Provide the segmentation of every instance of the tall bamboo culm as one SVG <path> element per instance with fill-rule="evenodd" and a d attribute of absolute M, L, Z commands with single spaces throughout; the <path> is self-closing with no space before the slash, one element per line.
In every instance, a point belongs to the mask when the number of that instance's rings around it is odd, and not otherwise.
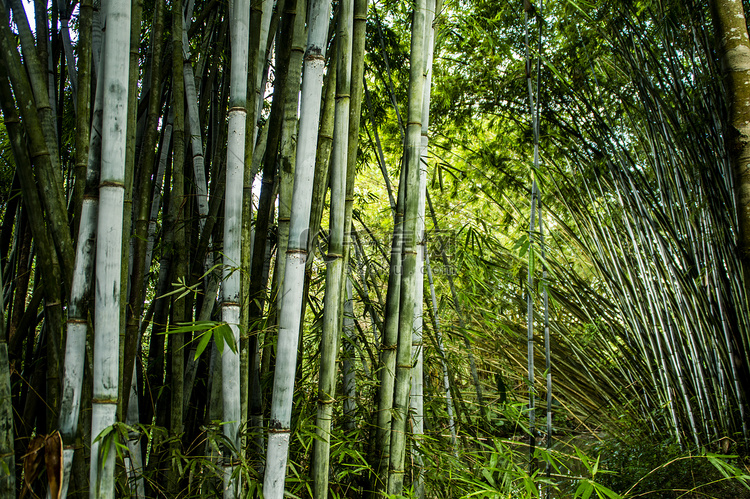
<path fill-rule="evenodd" d="M 230 325 L 236 345 L 239 345 L 240 296 L 240 275 L 236 268 L 240 266 L 244 158 L 245 150 L 248 52 L 250 0 L 234 0 L 230 5 L 231 65 L 226 168 L 223 281 L 221 309 L 222 320 Z M 224 433 L 233 448 L 225 457 L 224 470 L 224 499 L 232 499 L 240 495 L 241 483 L 235 471 L 240 447 L 240 364 L 239 354 L 226 347 L 222 355 L 222 381 Z"/>
<path fill-rule="evenodd" d="M 383 336 L 380 346 L 380 352 L 378 378 L 379 383 L 378 388 L 376 419 L 376 435 L 374 447 L 375 461 L 374 465 L 379 483 L 375 484 L 376 489 L 386 489 L 388 481 L 390 453 L 391 411 L 393 407 L 393 403 L 396 363 L 396 350 L 398 341 L 401 279 L 402 269 L 403 227 L 406 180 L 407 170 L 403 167 L 401 172 L 395 209 L 389 268 L 389 276 L 386 299 Z"/>
<path fill-rule="evenodd" d="M 131 2 L 110 1 L 105 2 L 106 27 L 102 64 L 104 84 L 104 104 L 103 111 L 101 169 L 99 193 L 99 213 L 97 229 L 95 312 L 95 340 L 93 374 L 92 441 L 91 451 L 90 498 L 115 498 L 114 466 L 116 454 L 113 439 L 96 440 L 103 430 L 115 423 L 118 393 L 120 302 L 120 290 L 124 188 L 126 131 L 129 66 L 130 14 Z M 102 462 L 100 458 L 106 451 L 106 460 Z M 103 450 L 103 445 L 112 446 Z"/>
<path fill-rule="evenodd" d="M 290 437 L 291 413 L 301 316 L 309 224 L 321 97 L 330 10 L 330 2 L 326 0 L 311 0 L 308 16 L 308 38 L 304 61 L 304 78 L 302 84 L 301 109 L 291 214 L 288 247 L 285 257 L 285 278 L 282 290 L 282 308 L 284 312 L 280 318 L 269 430 L 263 492 L 265 499 L 281 499 L 284 494 L 285 475 Z"/>
<path fill-rule="evenodd" d="M 411 381 L 410 403 L 412 418 L 412 430 L 414 437 L 412 452 L 414 462 L 417 468 L 414 481 L 414 491 L 417 498 L 424 498 L 423 460 L 419 449 L 424 432 L 423 365 L 423 335 L 424 275 L 426 247 L 425 212 L 427 177 L 428 139 L 430 96 L 434 42 L 434 30 L 432 26 L 436 12 L 436 0 L 428 0 L 426 13 L 425 56 L 423 99 L 422 104 L 421 145 L 419 167 L 419 179 L 417 229 L 417 268 L 412 341 L 412 347 L 414 360 Z"/>
<path fill-rule="evenodd" d="M 79 180 L 85 182 L 79 219 L 75 266 L 73 270 L 72 284 L 68 307 L 66 346 L 61 391 L 61 409 L 58 420 L 59 430 L 64 443 L 63 470 L 63 480 L 61 488 L 61 499 L 67 497 L 75 440 L 79 419 L 85 360 L 85 345 L 88 332 L 88 323 L 89 303 L 87 302 L 93 282 L 94 262 L 99 201 L 99 180 L 101 155 L 103 100 L 103 81 L 100 77 L 96 87 L 92 124 L 89 138 L 87 163 L 84 174 Z"/>
<path fill-rule="evenodd" d="M 527 83 L 529 102 L 529 109 L 532 120 L 534 136 L 534 142 L 531 199 L 529 229 L 528 235 L 530 248 L 534 248 L 534 232 L 536 228 L 537 211 L 540 210 L 540 193 L 536 175 L 539 164 L 539 135 L 538 102 L 534 97 L 538 95 L 540 79 L 540 59 L 537 59 L 535 85 L 532 77 L 531 66 L 529 24 L 529 18 L 534 12 L 535 7 L 530 3 L 526 3 L 524 10 L 525 44 L 525 51 L 527 70 Z M 529 394 L 528 405 L 530 441 L 529 450 L 529 471 L 533 472 L 536 466 L 534 457 L 536 440 L 535 401 L 536 397 L 534 355 L 534 265 L 534 251 L 530 249 L 528 254 L 529 258 L 526 295 L 527 299 L 527 357 L 528 367 L 527 378 Z M 540 226 L 541 228 L 541 213 L 539 213 Z M 541 50 L 541 38 L 539 41 Z"/>
<path fill-rule="evenodd" d="M 174 276 L 176 280 L 187 280 L 187 264 L 185 224 L 185 178 L 184 174 L 185 162 L 185 95 L 182 35 L 184 22 L 182 6 L 182 0 L 173 0 L 172 5 L 172 109 L 174 110 L 172 184 L 169 205 L 169 218 L 174 221 L 173 234 L 174 239 L 173 254 Z M 179 454 L 183 422 L 183 405 L 185 361 L 184 350 L 185 333 L 169 334 L 171 361 L 171 400 L 169 430 L 170 442 L 171 468 L 168 477 L 168 494 L 175 497 L 178 493 L 181 474 L 175 460 Z M 172 301 L 170 322 L 174 325 L 188 320 L 191 316 L 186 311 L 185 296 L 175 296 Z"/>
<path fill-rule="evenodd" d="M 415 4 L 413 19 L 410 59 L 409 102 L 408 108 L 405 155 L 406 178 L 403 235 L 402 265 L 398 337 L 396 357 L 396 377 L 394 385 L 393 419 L 391 425 L 390 462 L 387 487 L 388 494 L 399 495 L 403 490 L 406 437 L 409 403 L 410 382 L 412 362 L 412 341 L 415 300 L 416 300 L 418 220 L 419 204 L 419 168 L 421 155 L 422 105 L 424 96 L 425 42 L 427 0 L 418 0 Z"/>
<path fill-rule="evenodd" d="M 336 360 L 342 328 L 342 298 L 344 271 L 344 237 L 346 188 L 351 75 L 353 15 L 353 0 L 344 0 L 339 4 L 338 25 L 336 37 L 338 46 L 337 51 L 336 95 L 333 146 L 330 171 L 331 196 L 328 255 L 326 267 L 326 284 L 324 300 L 323 325 L 320 352 L 320 367 L 316 423 L 316 438 L 314 445 L 312 469 L 314 485 L 314 498 L 325 499 L 328 493 L 329 460 L 331 421 L 336 388 Z"/>
<path fill-rule="evenodd" d="M 344 221 L 344 272 L 349 274 L 353 239 L 352 223 L 354 199 L 354 188 L 362 106 L 364 94 L 364 59 L 368 0 L 355 0 L 353 8 L 352 49 L 352 58 L 350 83 L 350 110 L 348 139 L 346 193 Z M 348 338 L 344 346 L 344 361 L 342 367 L 344 382 L 344 424 L 346 432 L 356 428 L 356 337 L 354 320 L 351 277 L 346 277 L 345 282 L 343 333 Z"/>

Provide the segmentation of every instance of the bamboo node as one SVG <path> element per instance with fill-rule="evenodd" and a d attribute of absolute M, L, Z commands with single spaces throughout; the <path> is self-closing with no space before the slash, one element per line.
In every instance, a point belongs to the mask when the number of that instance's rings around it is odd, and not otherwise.
<path fill-rule="evenodd" d="M 396 345 L 392 345 L 384 346 L 386 345 L 381 345 L 380 349 L 383 350 L 393 350 L 395 351 L 397 347 Z"/>
<path fill-rule="evenodd" d="M 72 318 L 74 319 L 68 319 L 67 322 L 69 324 L 87 324 L 87 320 Z"/>
<path fill-rule="evenodd" d="M 117 404 L 119 399 L 115 398 L 100 398 L 92 397 L 92 403 L 109 404 Z"/>
<path fill-rule="evenodd" d="M 407 127 L 413 125 L 419 125 L 421 128 L 421 121 L 410 121 L 408 122 L 407 123 Z"/>
<path fill-rule="evenodd" d="M 268 430 L 269 433 L 281 434 L 286 433 L 291 433 L 291 430 L 288 428 L 277 428 L 269 427 Z"/>
<path fill-rule="evenodd" d="M 100 188 L 105 187 L 109 187 L 124 188 L 124 182 L 110 181 L 104 180 L 106 181 L 101 181 L 99 185 Z"/>
<path fill-rule="evenodd" d="M 325 61 L 325 58 L 320 51 L 320 49 L 314 49 L 309 51 L 305 57 L 305 61 L 312 61 L 316 60 Z"/>
<path fill-rule="evenodd" d="M 48 156 L 50 155 L 48 150 L 46 149 L 44 149 L 38 152 L 32 152 L 30 155 L 31 159 L 33 159 L 44 156 Z"/>

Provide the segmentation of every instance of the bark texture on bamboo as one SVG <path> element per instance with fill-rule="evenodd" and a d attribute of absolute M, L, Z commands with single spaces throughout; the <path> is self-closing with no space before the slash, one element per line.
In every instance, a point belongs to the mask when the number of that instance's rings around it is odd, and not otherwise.
<path fill-rule="evenodd" d="M 742 0 L 713 0 L 712 7 L 718 40 L 720 44 L 725 75 L 727 80 L 730 100 L 731 124 L 730 149 L 738 182 L 736 186 L 739 194 L 738 201 L 738 213 L 740 233 L 740 248 L 745 262 L 750 258 L 750 86 L 750 43 Z"/>
<path fill-rule="evenodd" d="M 711 4 L 717 38 L 720 46 L 724 73 L 730 101 L 730 123 L 729 150 L 735 174 L 736 205 L 739 239 L 738 243 L 740 256 L 743 266 L 746 288 L 750 282 L 750 42 L 742 0 L 713 0 Z M 735 351 L 732 356 L 737 365 L 744 397 L 748 398 L 750 387 L 750 366 L 745 362 L 748 356 L 739 352 L 743 347 L 743 343 L 736 332 L 732 347 Z"/>
<path fill-rule="evenodd" d="M 108 427 L 114 423 L 117 406 L 119 369 L 120 290 L 123 212 L 129 66 L 128 50 L 131 7 L 130 2 L 109 1 L 106 5 L 106 31 L 103 57 L 104 97 L 101 168 L 99 195 L 100 215 L 98 219 L 96 263 L 95 314 L 96 332 L 94 355 L 92 438 L 96 439 Z M 114 498 L 115 489 L 114 474 L 115 455 L 113 438 L 92 441 L 90 480 L 90 498 Z M 99 459 L 101 445 L 112 445 L 103 464 Z"/>

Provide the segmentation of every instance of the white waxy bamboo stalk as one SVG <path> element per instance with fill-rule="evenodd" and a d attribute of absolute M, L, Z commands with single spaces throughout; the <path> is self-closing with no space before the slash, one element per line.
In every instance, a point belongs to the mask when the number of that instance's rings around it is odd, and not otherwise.
<path fill-rule="evenodd" d="M 288 245 L 289 226 L 296 154 L 298 114 L 302 59 L 304 54 L 306 9 L 306 0 L 297 0 L 296 5 L 292 45 L 288 68 L 286 88 L 287 92 L 284 103 L 284 117 L 281 134 L 279 177 L 278 219 L 278 255 L 285 255 Z M 284 259 L 277 258 L 275 271 L 278 276 L 277 281 L 280 287 L 284 280 Z M 281 314 L 281 294 L 277 292 L 277 315 Z"/>
<path fill-rule="evenodd" d="M 118 393 L 120 303 L 120 289 L 125 162 L 125 153 L 129 65 L 130 2 L 105 2 L 105 42 L 102 62 L 104 83 L 104 98 L 100 187 L 99 192 L 99 214 L 97 232 L 95 315 L 95 339 L 93 377 L 92 444 L 91 451 L 90 498 L 114 498 L 114 473 L 115 453 L 114 443 L 111 439 L 95 441 L 101 432 L 115 422 Z M 99 461 L 103 443 L 112 445 L 106 452 L 106 461 Z"/>
<path fill-rule="evenodd" d="M 266 499 L 281 499 L 284 494 L 284 485 L 290 435 L 291 414 L 303 294 L 305 265 L 307 258 L 307 237 L 312 197 L 312 189 L 325 56 L 331 2 L 327 0 L 312 0 L 309 9 L 308 24 L 309 28 L 306 52 L 304 58 L 304 77 L 302 85 L 302 103 L 292 204 L 289 239 L 286 260 L 285 280 L 283 286 L 283 313 L 280 319 L 277 347 L 277 358 L 274 379 L 263 493 Z"/>
<path fill-rule="evenodd" d="M 240 276 L 236 269 L 240 264 L 241 227 L 246 120 L 246 106 L 250 0 L 234 0 L 231 4 L 230 28 L 231 46 L 231 63 L 225 195 L 224 256 L 221 319 L 231 327 L 236 346 L 240 344 L 239 333 L 240 305 Z M 224 412 L 224 434 L 234 448 L 225 458 L 224 495 L 225 499 L 238 497 L 241 490 L 241 482 L 235 471 L 238 454 L 241 450 L 239 430 L 241 421 L 240 394 L 240 371 L 239 354 L 226 347 L 222 355 L 222 388 Z"/>
<path fill-rule="evenodd" d="M 417 276 L 413 320 L 412 349 L 415 360 L 412 372 L 410 401 L 414 439 L 412 454 L 416 465 L 420 468 L 417 472 L 414 482 L 415 496 L 419 498 L 424 497 L 424 486 L 421 451 L 419 449 L 424 432 L 423 341 L 423 314 L 424 272 L 426 253 L 425 212 L 427 175 L 428 139 L 430 95 L 434 46 L 434 31 L 432 27 L 435 15 L 435 0 L 428 0 L 425 22 L 426 26 L 424 84 L 422 105 L 421 146 L 419 168 L 419 180 L 417 226 L 418 241 L 416 258 Z"/>
<path fill-rule="evenodd" d="M 85 360 L 85 347 L 88 328 L 87 315 L 88 311 L 83 302 L 90 292 L 93 281 L 94 258 L 96 246 L 96 234 L 98 211 L 98 202 L 99 171 L 101 158 L 103 87 L 100 80 L 96 91 L 92 122 L 86 178 L 86 186 L 81 211 L 74 268 L 68 310 L 65 360 L 63 368 L 61 407 L 58 422 L 59 430 L 64 443 L 63 460 L 64 465 L 61 489 L 61 499 L 66 498 L 69 485 L 71 468 L 74 452 L 74 442 L 78 426 Z"/>

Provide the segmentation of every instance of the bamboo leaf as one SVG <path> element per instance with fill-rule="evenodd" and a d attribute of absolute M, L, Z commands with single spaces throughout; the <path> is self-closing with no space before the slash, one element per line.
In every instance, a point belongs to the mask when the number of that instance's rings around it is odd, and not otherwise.
<path fill-rule="evenodd" d="M 215 337 L 217 337 L 217 345 L 219 342 L 218 338 L 221 337 L 222 339 L 221 344 L 226 343 L 229 347 L 232 352 L 237 354 L 237 346 L 235 341 L 234 334 L 230 326 L 226 323 L 220 323 L 216 328 Z"/>
<path fill-rule="evenodd" d="M 213 335 L 213 334 L 210 330 L 201 334 L 199 342 L 193 359 L 197 361 L 209 343 Z"/>
<path fill-rule="evenodd" d="M 611 499 L 622 499 L 621 495 L 602 485 L 594 482 L 594 486 L 596 490 L 597 494 L 602 495 L 602 494 Z"/>

